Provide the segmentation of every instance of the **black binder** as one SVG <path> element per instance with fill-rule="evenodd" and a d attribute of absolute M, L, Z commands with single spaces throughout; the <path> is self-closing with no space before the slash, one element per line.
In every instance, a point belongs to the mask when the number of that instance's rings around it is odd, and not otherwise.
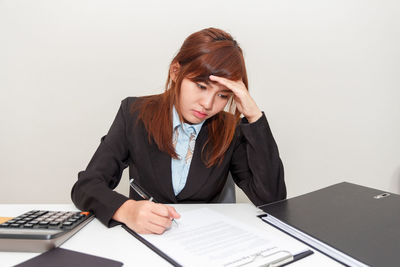
<path fill-rule="evenodd" d="M 350 266 L 400 266 L 400 195 L 385 192 L 351 183 L 343 182 L 300 196 L 259 207 L 268 214 L 260 217 L 264 220 L 340 262 Z M 339 257 L 341 253 L 355 261 Z M 332 253 L 336 250 L 339 254 Z"/>

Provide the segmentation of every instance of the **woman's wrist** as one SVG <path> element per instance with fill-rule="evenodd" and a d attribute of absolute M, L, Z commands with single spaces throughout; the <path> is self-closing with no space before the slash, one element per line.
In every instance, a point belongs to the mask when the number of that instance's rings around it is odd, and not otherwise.
<path fill-rule="evenodd" d="M 126 215 L 129 211 L 129 206 L 135 202 L 136 202 L 135 200 L 131 199 L 130 199 L 126 201 L 117 209 L 112 218 L 113 219 L 116 221 L 123 223 L 126 223 L 127 219 L 127 217 Z"/>
<path fill-rule="evenodd" d="M 258 112 L 255 113 L 255 114 L 247 116 L 245 116 L 249 123 L 251 123 L 255 122 L 262 117 L 262 113 L 259 109 Z"/>

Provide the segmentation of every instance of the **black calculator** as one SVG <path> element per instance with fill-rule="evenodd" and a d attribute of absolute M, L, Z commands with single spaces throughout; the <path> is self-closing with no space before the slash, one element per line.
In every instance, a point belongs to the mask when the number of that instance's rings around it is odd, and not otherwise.
<path fill-rule="evenodd" d="M 86 212 L 60 211 L 38 210 L 33 210 L 0 224 L 0 251 L 15 252 L 15 251 L 24 252 L 43 252 L 59 246 L 73 235 L 94 218 L 93 214 Z"/>

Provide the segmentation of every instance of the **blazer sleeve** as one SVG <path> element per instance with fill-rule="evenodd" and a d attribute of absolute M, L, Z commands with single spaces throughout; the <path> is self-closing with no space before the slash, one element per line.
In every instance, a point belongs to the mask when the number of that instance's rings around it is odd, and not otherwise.
<path fill-rule="evenodd" d="M 239 126 L 239 136 L 235 145 L 230 167 L 231 174 L 235 182 L 245 193 L 256 206 L 272 202 L 286 198 L 286 187 L 284 179 L 284 171 L 282 162 L 280 158 L 278 148 L 272 134 L 268 123 L 264 113 L 262 117 L 255 122 L 249 124 L 244 117 Z"/>
<path fill-rule="evenodd" d="M 79 172 L 77 181 L 74 185 L 71 192 L 71 197 L 73 202 L 79 209 L 93 212 L 98 219 L 104 224 L 109 227 L 116 223 L 111 219 L 115 211 L 129 198 L 112 190 L 119 184 L 124 169 L 127 167 L 127 162 L 129 155 L 126 134 L 126 120 L 128 108 L 128 99 L 121 101 L 121 105 L 114 121 L 106 136 L 102 137 L 100 144 L 88 165 L 86 170 Z"/>

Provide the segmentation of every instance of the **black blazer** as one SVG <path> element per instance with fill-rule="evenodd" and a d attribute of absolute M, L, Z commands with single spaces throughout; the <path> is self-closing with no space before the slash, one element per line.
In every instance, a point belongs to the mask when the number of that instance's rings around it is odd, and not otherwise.
<path fill-rule="evenodd" d="M 100 221 L 106 225 L 111 226 L 113 213 L 129 198 L 112 190 L 117 186 L 120 181 L 123 170 L 129 166 L 129 175 L 151 195 L 161 203 L 208 203 L 215 202 L 218 198 L 225 183 L 229 171 L 231 172 L 233 179 L 255 205 L 259 205 L 279 200 L 286 197 L 283 167 L 277 147 L 264 114 L 260 119 L 250 125 L 244 117 L 236 130 L 235 136 L 225 155 L 221 165 L 207 168 L 201 159 L 201 150 L 208 136 L 207 120 L 203 125 L 198 135 L 185 187 L 176 197 L 174 194 L 171 173 L 171 157 L 167 154 L 160 151 L 154 142 L 149 143 L 147 132 L 142 122 L 136 122 L 137 112 L 132 113 L 131 109 L 137 98 L 129 97 L 122 101 L 120 108 L 112 125 L 107 135 L 102 138 L 100 145 L 85 170 L 78 173 L 78 180 L 73 187 L 71 194 L 73 202 L 79 209 L 92 211 Z M 131 188 L 129 197 L 140 201 L 140 198 Z"/>

